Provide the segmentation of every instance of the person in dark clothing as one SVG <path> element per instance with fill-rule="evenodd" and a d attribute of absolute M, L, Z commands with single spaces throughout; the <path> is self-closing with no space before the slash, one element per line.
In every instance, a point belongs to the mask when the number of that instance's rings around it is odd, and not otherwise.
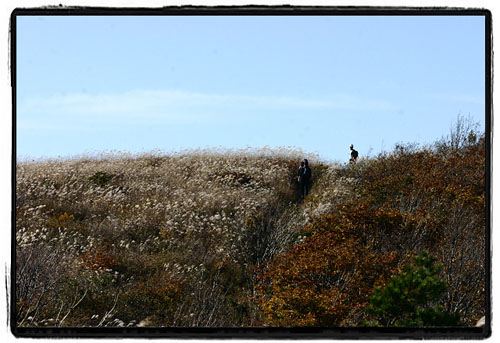
<path fill-rule="evenodd" d="M 351 163 L 355 163 L 358 157 L 358 151 L 357 151 L 354 149 L 352 143 L 350 146 L 351 153 L 351 157 L 349 161 Z"/>
<path fill-rule="evenodd" d="M 303 159 L 305 161 L 301 162 L 301 166 L 299 169 L 299 176 L 298 174 L 299 185 L 301 196 L 304 197 L 308 194 L 309 189 L 309 185 L 312 173 L 310 168 L 308 164 L 308 159 Z"/>

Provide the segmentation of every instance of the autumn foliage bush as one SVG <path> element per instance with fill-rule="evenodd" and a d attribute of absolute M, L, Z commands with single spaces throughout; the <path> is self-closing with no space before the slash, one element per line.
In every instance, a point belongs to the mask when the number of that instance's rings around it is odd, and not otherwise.
<path fill-rule="evenodd" d="M 445 280 L 447 287 L 436 302 L 444 311 L 457 314 L 469 326 L 485 314 L 485 237 L 486 233 L 485 198 L 485 137 L 471 133 L 464 142 L 450 141 L 448 146 L 442 140 L 439 145 L 421 148 L 414 145 L 398 145 L 393 153 L 382 153 L 376 158 L 366 159 L 337 171 L 339 177 L 356 180 L 350 183 L 355 196 L 340 203 L 305 227 L 303 239 L 265 265 L 257 288 L 265 325 L 276 326 L 357 326 L 369 317 L 365 310 L 374 288 L 383 286 L 418 254 L 423 250 L 429 251 L 443 267 L 440 276 Z"/>
<path fill-rule="evenodd" d="M 363 242 L 365 234 L 360 232 L 361 227 L 353 224 L 341 212 L 340 216 L 328 215 L 311 225 L 312 235 L 306 238 L 303 243 L 292 246 L 287 253 L 278 256 L 263 270 L 257 288 L 264 314 L 264 323 L 273 326 L 336 326 L 349 324 L 348 320 L 351 315 L 356 315 L 366 303 L 366 294 L 370 292 L 374 285 L 383 284 L 390 274 L 395 255 L 391 252 L 377 253 Z"/>

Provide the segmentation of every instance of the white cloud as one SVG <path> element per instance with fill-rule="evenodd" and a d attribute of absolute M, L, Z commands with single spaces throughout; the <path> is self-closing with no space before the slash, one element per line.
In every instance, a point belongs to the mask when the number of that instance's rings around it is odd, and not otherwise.
<path fill-rule="evenodd" d="M 241 113 L 252 113 L 252 117 L 258 116 L 263 118 L 274 111 L 279 111 L 281 115 L 288 111 L 339 110 L 393 110 L 397 108 L 388 102 L 364 99 L 348 94 L 335 94 L 327 98 L 315 99 L 286 96 L 271 96 L 204 93 L 170 90 L 134 90 L 120 93 L 95 95 L 79 93 L 64 95 L 59 95 L 46 98 L 37 97 L 28 99 L 20 103 L 18 107 L 18 123 L 20 128 L 32 128 L 46 129 L 51 126 L 58 128 L 69 125 L 73 123 L 87 125 L 93 120 L 105 123 L 109 121 L 117 122 L 145 120 L 158 121 L 162 123 L 185 123 L 189 124 L 206 122 L 236 120 Z"/>
<path fill-rule="evenodd" d="M 476 96 L 465 94 L 434 94 L 429 97 L 434 100 L 435 100 L 451 102 L 466 103 L 480 105 L 484 105 L 485 101 L 485 100 L 484 96 Z"/>

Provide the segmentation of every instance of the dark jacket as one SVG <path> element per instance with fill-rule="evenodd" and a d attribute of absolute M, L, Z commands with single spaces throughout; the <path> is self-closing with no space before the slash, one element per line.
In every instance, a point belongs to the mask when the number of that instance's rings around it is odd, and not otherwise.
<path fill-rule="evenodd" d="M 310 178 L 311 180 L 312 173 L 310 167 L 307 165 L 305 165 L 304 170 L 303 176 L 304 182 L 309 182 Z"/>
<path fill-rule="evenodd" d="M 358 152 L 354 149 L 352 149 L 351 154 L 351 161 L 353 161 L 357 160 L 358 156 Z"/>

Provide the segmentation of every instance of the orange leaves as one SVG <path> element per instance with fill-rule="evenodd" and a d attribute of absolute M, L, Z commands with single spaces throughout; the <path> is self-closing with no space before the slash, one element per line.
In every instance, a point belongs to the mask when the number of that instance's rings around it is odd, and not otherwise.
<path fill-rule="evenodd" d="M 63 227 L 67 227 L 70 223 L 74 222 L 75 218 L 73 214 L 69 214 L 65 211 L 64 213 L 58 216 L 54 216 L 49 218 L 47 223 L 49 227 L 59 228 Z"/>
<path fill-rule="evenodd" d="M 94 251 L 86 253 L 81 258 L 84 266 L 88 269 L 94 271 L 100 272 L 112 269 L 117 263 L 116 259 L 113 255 L 108 253 L 102 249 L 95 249 Z"/>
<path fill-rule="evenodd" d="M 423 206 L 430 207 L 434 204 L 429 201 L 436 199 L 442 199 L 446 201 L 452 201 L 457 198 L 467 201 L 474 199 L 484 193 L 485 159 L 484 140 L 480 140 L 476 145 L 472 145 L 458 152 L 448 151 L 448 155 L 443 156 L 432 150 L 415 151 L 402 147 L 397 153 L 390 155 L 383 155 L 371 161 L 362 172 L 361 182 L 357 190 L 367 198 L 375 200 L 379 206 L 385 204 L 395 207 L 397 203 L 397 198 L 402 196 L 423 195 Z"/>
<path fill-rule="evenodd" d="M 303 244 L 291 247 L 289 252 L 274 259 L 261 276 L 261 281 L 257 286 L 257 292 L 261 294 L 262 307 L 267 324 L 280 326 L 285 325 L 314 326 L 335 326 L 341 324 L 350 311 L 367 301 L 367 295 L 380 277 L 387 278 L 380 264 L 391 264 L 394 260 L 394 255 L 374 255 L 361 241 L 360 227 L 355 225 L 350 211 L 337 215 L 327 215 L 312 225 L 315 234 L 305 239 Z M 273 291 L 269 295 L 269 285 Z"/>
<path fill-rule="evenodd" d="M 245 227 L 250 228 L 255 228 L 257 224 L 257 218 L 253 216 L 248 216 L 250 217 L 245 218 Z"/>
<path fill-rule="evenodd" d="M 266 324 L 276 326 L 333 326 L 359 323 L 362 313 L 375 286 L 383 286 L 405 261 L 416 249 L 443 250 L 448 235 L 446 231 L 455 225 L 452 208 L 462 209 L 466 215 L 483 216 L 485 199 L 484 178 L 484 140 L 477 144 L 445 156 L 433 150 L 426 149 L 418 151 L 413 147 L 401 147 L 393 154 L 380 156 L 367 162 L 362 168 L 348 168 L 339 172 L 346 177 L 354 177 L 358 180 L 355 184 L 356 199 L 343 203 L 303 229 L 308 235 L 297 245 L 289 247 L 287 254 L 277 255 L 261 273 L 256 289 L 259 294 Z"/>

